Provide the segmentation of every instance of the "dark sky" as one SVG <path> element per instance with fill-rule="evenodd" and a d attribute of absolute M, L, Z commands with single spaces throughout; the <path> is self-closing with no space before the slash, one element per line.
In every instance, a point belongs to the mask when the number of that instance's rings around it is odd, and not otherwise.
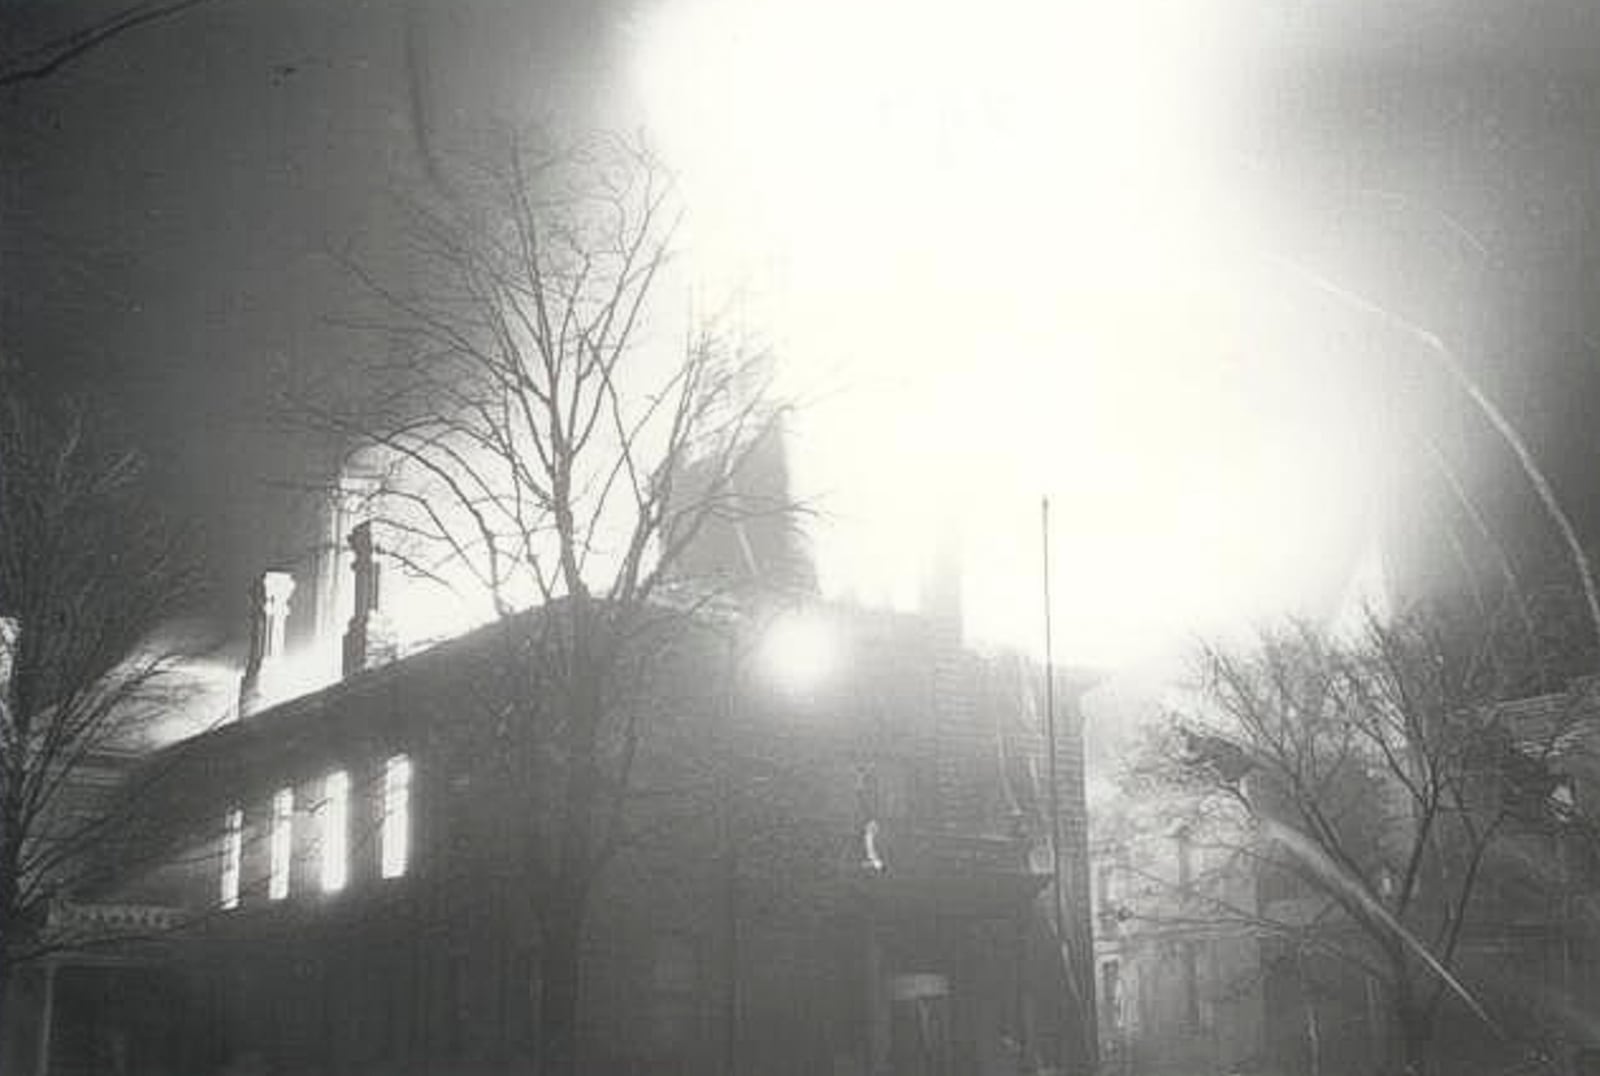
<path fill-rule="evenodd" d="M 1600 444 L 1593 431 L 1600 395 L 1600 78 L 1600 8 L 1579 2 L 1474 3 L 1376 5 L 1321 44 L 1309 34 L 1271 65 L 1261 99 L 1258 160 L 1287 177 L 1280 189 L 1294 192 L 1284 214 L 1318 262 L 1442 337 L 1527 440 L 1590 545 L 1600 544 L 1600 499 L 1594 495 Z M 1447 379 L 1424 379 L 1415 420 L 1448 458 L 1529 576 L 1571 585 L 1575 582 L 1549 522 L 1505 446 Z M 1413 524 L 1422 509 L 1413 501 L 1395 513 Z M 1435 533 L 1420 559 L 1443 558 Z"/>
<path fill-rule="evenodd" d="M 605 88 L 615 76 L 630 9 L 623 2 L 484 0 L 220 0 L 129 34 L 43 81 L 1 92 L 0 347 L 57 382 L 107 394 L 215 536 L 223 585 L 238 590 L 252 568 L 290 540 L 263 504 L 237 494 L 292 468 L 252 430 L 274 370 L 322 361 L 350 343 L 324 319 L 350 285 L 329 252 L 381 249 L 393 222 L 389 192 L 423 181 L 426 151 L 447 157 L 457 134 L 505 116 L 615 119 Z M 1599 462 L 1590 429 L 1600 394 L 1600 305 L 1593 301 L 1600 261 L 1600 6 L 1582 0 L 1241 3 L 1254 43 L 1244 63 L 1230 152 L 1240 175 L 1276 193 L 1261 209 L 1308 259 L 1382 293 L 1400 311 L 1442 331 L 1524 427 L 1593 534 L 1600 535 L 1600 500 L 1587 485 Z M 118 5 L 0 2 L 1 38 L 14 51 Z M 1476 433 L 1462 439 L 1463 468 L 1493 490 L 1509 483 L 1504 464 Z"/>
<path fill-rule="evenodd" d="M 154 458 L 167 488 L 212 534 L 220 585 L 233 597 L 264 561 L 292 555 L 299 540 L 286 502 L 247 492 L 296 475 L 295 446 L 262 431 L 271 388 L 283 370 L 325 364 L 354 342 L 328 321 L 353 290 L 336 254 L 381 259 L 399 195 L 423 181 L 423 131 L 433 154 L 449 158 L 453 133 L 516 116 L 577 115 L 591 109 L 606 57 L 600 34 L 601 4 L 441 3 L 216 0 L 108 44 L 47 80 L 0 92 L 4 178 L 1 346 L 52 383 L 105 396 Z M 37 40 L 86 22 L 108 5 L 22 4 L 3 9 L 15 40 Z"/>

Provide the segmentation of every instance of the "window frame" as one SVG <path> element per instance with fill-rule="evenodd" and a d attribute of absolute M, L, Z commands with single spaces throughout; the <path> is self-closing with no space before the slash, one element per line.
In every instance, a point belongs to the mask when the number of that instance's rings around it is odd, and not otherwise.
<path fill-rule="evenodd" d="M 273 793 L 269 847 L 268 895 L 270 900 L 279 901 L 287 899 L 291 891 L 291 876 L 293 865 L 293 841 L 294 791 L 293 786 L 285 786 Z"/>
<path fill-rule="evenodd" d="M 319 811 L 318 826 L 319 846 L 319 880 L 323 894 L 331 895 L 342 891 L 349 883 L 349 815 L 350 785 L 349 772 L 343 768 L 327 773 L 323 780 L 323 796 Z"/>
<path fill-rule="evenodd" d="M 234 910 L 240 906 L 243 862 L 243 829 L 244 821 L 242 808 L 235 806 L 225 812 L 221 870 L 219 881 L 219 903 L 222 910 Z"/>
<path fill-rule="evenodd" d="M 386 881 L 401 878 L 409 873 L 412 856 L 411 798 L 415 772 L 410 756 L 401 752 L 390 756 L 384 762 L 380 827 L 379 856 L 380 877 Z"/>

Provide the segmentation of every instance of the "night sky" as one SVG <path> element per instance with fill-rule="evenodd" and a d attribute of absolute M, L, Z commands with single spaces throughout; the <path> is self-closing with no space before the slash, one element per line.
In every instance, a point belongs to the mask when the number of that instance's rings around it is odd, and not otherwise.
<path fill-rule="evenodd" d="M 163 483 L 212 533 L 221 591 L 234 595 L 264 558 L 280 555 L 293 530 L 268 518 L 281 509 L 238 492 L 294 475 L 295 457 L 259 427 L 265 392 L 282 371 L 320 364 L 352 345 L 327 319 L 351 285 L 330 253 L 381 252 L 394 222 L 390 193 L 423 182 L 430 162 L 449 158 L 457 134 L 497 119 L 557 116 L 571 124 L 637 122 L 619 75 L 637 10 L 623 2 L 218 0 L 109 43 L 45 80 L 0 90 L 3 177 L 0 346 L 52 384 L 107 396 L 155 460 Z M 1384 298 L 1385 306 L 1440 333 L 1522 427 L 1589 536 L 1600 534 L 1593 413 L 1600 400 L 1600 227 L 1600 8 L 1580 0 L 1556 2 L 1240 3 L 1225 6 L 1241 35 L 1226 131 L 1211 148 L 1239 189 L 1259 192 L 1258 217 L 1297 262 Z M 1326 330 L 1366 356 L 1383 395 L 1407 399 L 1394 421 L 1427 423 L 1496 513 L 1524 527 L 1529 551 L 1548 547 L 1550 536 L 1531 516 L 1505 457 L 1431 376 L 1407 368 L 1390 333 L 1328 315 Z M 0 3 L 9 55 L 117 5 Z M 828 57 L 814 57 L 815 78 L 827 81 Z"/>
<path fill-rule="evenodd" d="M 268 430 L 271 390 L 289 370 L 318 367 L 354 345 L 349 333 L 330 324 L 354 292 L 340 256 L 380 257 L 398 197 L 423 179 L 417 118 L 442 130 L 486 123 L 504 113 L 521 77 L 543 87 L 528 111 L 590 108 L 600 53 L 595 9 L 585 4 L 528 6 L 511 2 L 427 6 L 396 3 L 261 3 L 218 0 L 109 44 L 46 81 L 27 84 L 0 96 L 5 145 L 3 347 L 50 382 L 107 398 L 154 460 L 169 493 L 188 507 L 210 533 L 219 584 L 234 608 L 252 572 L 293 550 L 296 532 L 268 485 L 303 478 L 293 448 Z M 101 5 L 19 5 L 5 12 L 32 40 L 84 22 Z M 440 133 L 432 152 L 449 155 L 449 133 Z"/>

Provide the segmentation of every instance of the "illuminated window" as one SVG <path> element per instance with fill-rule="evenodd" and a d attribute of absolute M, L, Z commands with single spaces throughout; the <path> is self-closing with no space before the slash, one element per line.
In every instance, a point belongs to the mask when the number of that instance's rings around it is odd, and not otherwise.
<path fill-rule="evenodd" d="M 273 900 L 283 900 L 289 893 L 294 801 L 292 788 L 283 788 L 276 792 L 273 798 L 272 824 L 270 834 L 269 898 Z"/>
<path fill-rule="evenodd" d="M 348 874 L 348 819 L 349 779 L 346 771 L 336 771 L 325 779 L 320 821 L 320 849 L 321 885 L 324 892 L 335 892 L 344 888 Z"/>
<path fill-rule="evenodd" d="M 395 878 L 404 875 L 407 869 L 409 852 L 410 822 L 409 802 L 412 771 L 410 760 L 407 755 L 395 755 L 385 763 L 383 814 L 381 834 L 381 874 L 383 878 Z"/>
<path fill-rule="evenodd" d="M 226 814 L 220 887 L 221 906 L 226 910 L 238 907 L 243 853 L 243 817 L 241 809 L 232 809 Z"/>

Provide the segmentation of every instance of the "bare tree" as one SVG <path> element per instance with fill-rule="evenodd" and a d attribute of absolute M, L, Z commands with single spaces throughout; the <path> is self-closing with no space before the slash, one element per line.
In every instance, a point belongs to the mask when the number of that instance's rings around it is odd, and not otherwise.
<path fill-rule="evenodd" d="M 546 1072 L 574 1071 L 581 940 L 595 880 L 632 835 L 628 805 L 641 744 L 662 703 L 655 681 L 684 636 L 673 628 L 730 580 L 688 579 L 694 544 L 716 531 L 742 540 L 744 524 L 783 527 L 792 507 L 780 491 L 759 491 L 740 477 L 777 432 L 765 358 L 739 351 L 706 325 L 685 324 L 686 299 L 670 277 L 679 218 L 672 179 L 646 150 L 620 139 L 596 138 L 554 149 L 513 138 L 504 152 L 442 203 L 415 207 L 408 276 L 397 284 L 358 264 L 352 268 L 375 296 L 378 314 L 359 323 L 379 339 L 381 356 L 359 367 L 350 391 L 297 400 L 292 411 L 345 442 L 365 512 L 381 527 L 387 555 L 415 579 L 444 589 L 495 624 L 493 658 L 472 701 L 480 719 L 462 724 L 490 732 L 509 786 L 519 789 L 509 859 L 521 869 L 541 930 L 539 1023 Z"/>
<path fill-rule="evenodd" d="M 45 928 L 52 899 L 72 893 L 123 834 L 123 812 L 106 810 L 119 774 L 113 761 L 141 748 L 141 729 L 161 702 L 177 651 L 161 642 L 158 630 L 195 598 L 200 577 L 192 552 L 176 536 L 144 486 L 142 461 L 135 453 L 101 443 L 92 416 L 81 407 L 31 408 L 8 372 L 0 368 L 0 1013 L 12 971 L 54 947 L 70 941 Z"/>
<path fill-rule="evenodd" d="M 212 0 L 165 0 L 131 4 L 113 13 L 88 21 L 74 29 L 10 56 L 0 58 L 0 87 L 13 87 L 48 79 L 86 55 L 140 28 L 173 18 L 190 9 L 212 2 Z"/>
<path fill-rule="evenodd" d="M 1266 635 L 1250 654 L 1207 646 L 1200 655 L 1201 689 L 1196 713 L 1181 717 L 1130 772 L 1136 787 L 1164 792 L 1187 837 L 1208 850 L 1206 871 L 1185 874 L 1178 895 L 1156 914 L 1192 924 L 1231 923 L 1279 940 L 1302 964 L 1308 954 L 1343 965 L 1386 994 L 1388 1063 L 1394 1071 L 1425 1073 L 1437 1070 L 1439 1017 L 1447 1002 L 1462 1005 L 1509 1045 L 1525 1034 L 1491 1011 L 1462 962 L 1475 933 L 1482 937 L 1508 909 L 1495 903 L 1521 843 L 1537 837 L 1554 818 L 1552 759 L 1574 716 L 1548 713 L 1535 725 L 1507 717 L 1503 663 L 1482 633 L 1448 629 L 1437 621 L 1413 616 L 1390 624 L 1370 619 L 1358 641 L 1339 641 L 1303 624 Z M 1238 880 L 1278 880 L 1276 898 Z"/>

